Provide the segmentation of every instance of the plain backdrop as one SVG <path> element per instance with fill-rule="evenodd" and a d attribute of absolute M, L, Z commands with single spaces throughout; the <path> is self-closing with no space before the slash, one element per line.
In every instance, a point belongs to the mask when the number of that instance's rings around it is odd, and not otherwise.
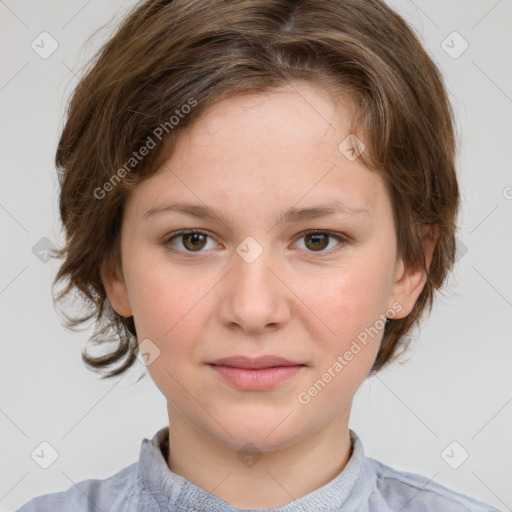
<path fill-rule="evenodd" d="M 51 284 L 58 268 L 58 260 L 41 258 L 41 248 L 53 243 L 60 246 L 64 240 L 57 214 L 58 185 L 54 157 L 66 102 L 76 83 L 81 68 L 106 39 L 134 1 L 121 0 L 45 0 L 0 0 L 0 155 L 1 167 L 0 218 L 3 248 L 0 280 L 1 342 L 0 373 L 0 511 L 13 510 L 36 495 L 63 490 L 84 479 L 108 477 L 138 459 L 141 441 L 167 424 L 166 401 L 148 376 L 135 383 L 146 368 L 138 362 L 127 376 L 104 381 L 84 367 L 79 354 L 92 331 L 74 333 L 66 331 L 52 305 Z M 393 0 L 390 4 L 408 20 L 443 73 L 457 117 L 460 146 L 458 166 L 463 202 L 458 238 L 458 261 L 445 291 L 416 335 L 404 364 L 396 364 L 365 382 L 356 395 L 350 427 L 360 435 L 367 454 L 399 469 L 420 473 L 435 481 L 505 510 L 512 510 L 512 348 L 510 332 L 512 327 L 512 174 L 510 170 L 512 139 L 511 0 L 438 0 L 426 1 Z M 30 455 L 47 441 L 58 455 L 54 463 L 44 470 Z M 42 37 L 47 38 L 46 51 L 59 46 L 45 59 L 31 45 Z"/>

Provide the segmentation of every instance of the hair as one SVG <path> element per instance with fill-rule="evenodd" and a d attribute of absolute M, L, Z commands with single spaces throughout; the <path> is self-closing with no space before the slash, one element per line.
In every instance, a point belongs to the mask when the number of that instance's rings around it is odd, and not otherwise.
<path fill-rule="evenodd" d="M 66 316 L 68 329 L 75 330 L 82 324 L 94 318 L 95 332 L 88 340 L 99 346 L 114 341 L 117 348 L 98 357 L 87 354 L 85 347 L 81 357 L 88 367 L 108 378 L 125 372 L 134 363 L 139 350 L 133 317 L 121 317 L 111 306 L 100 275 L 101 266 L 121 272 L 120 229 L 125 201 L 132 188 L 155 173 L 172 153 L 177 133 L 198 120 L 208 107 L 221 100 L 239 94 L 263 92 L 302 81 L 330 92 L 348 95 L 355 107 L 353 133 L 366 143 L 363 162 L 382 176 L 392 201 L 397 240 L 397 253 L 405 265 L 424 268 L 428 279 L 411 312 L 405 317 L 387 322 L 380 347 L 371 371 L 376 372 L 403 353 L 412 339 L 409 334 L 427 308 L 430 313 L 435 291 L 441 288 L 455 261 L 455 231 L 460 198 L 455 168 L 454 119 L 441 74 L 407 23 L 381 0 L 149 0 L 135 5 L 120 23 L 115 32 L 91 60 L 67 104 L 66 121 L 60 137 L 55 159 L 60 185 L 59 212 L 66 236 L 65 246 L 54 254 L 63 260 L 53 283 L 68 282 L 54 299 L 54 305 L 75 292 L 89 311 L 81 316 Z M 425 265 L 425 236 L 437 236 L 429 270 Z"/>

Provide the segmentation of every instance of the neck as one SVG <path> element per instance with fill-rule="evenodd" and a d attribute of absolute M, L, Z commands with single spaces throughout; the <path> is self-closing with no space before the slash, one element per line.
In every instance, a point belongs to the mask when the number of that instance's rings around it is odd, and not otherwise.
<path fill-rule="evenodd" d="M 349 461 L 352 449 L 348 425 L 348 412 L 344 411 L 335 417 L 319 431 L 284 448 L 261 452 L 241 451 L 208 434 L 190 422 L 169 404 L 169 449 L 167 465 L 175 473 L 237 508 L 269 508 L 283 506 L 323 486 L 339 475 Z"/>

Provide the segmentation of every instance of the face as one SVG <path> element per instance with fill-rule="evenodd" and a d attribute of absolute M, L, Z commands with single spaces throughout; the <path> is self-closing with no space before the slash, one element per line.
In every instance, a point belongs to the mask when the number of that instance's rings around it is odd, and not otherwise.
<path fill-rule="evenodd" d="M 391 201 L 380 175 L 366 168 L 342 143 L 350 133 L 351 111 L 347 102 L 334 104 L 323 91 L 302 83 L 263 94 L 241 95 L 217 103 L 193 125 L 180 133 L 174 153 L 156 174 L 135 187 L 126 203 L 121 232 L 122 277 L 103 277 L 112 306 L 123 316 L 133 315 L 139 340 L 150 349 L 149 374 L 169 402 L 169 412 L 236 450 L 251 441 L 263 452 L 289 446 L 317 433 L 333 420 L 346 427 L 353 396 L 370 371 L 382 339 L 385 317 L 403 318 L 411 310 L 425 282 L 422 272 L 407 270 L 397 258 L 396 237 Z M 212 361 L 233 356 L 258 357 L 270 355 L 285 358 L 299 366 L 277 370 L 240 370 L 211 366 Z M 196 206 L 187 213 L 176 208 L 177 203 Z M 327 208 L 334 210 L 322 217 L 319 210 Z"/>

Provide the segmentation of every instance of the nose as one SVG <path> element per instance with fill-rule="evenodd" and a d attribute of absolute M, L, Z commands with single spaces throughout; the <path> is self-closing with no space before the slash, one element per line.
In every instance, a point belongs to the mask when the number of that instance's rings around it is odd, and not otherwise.
<path fill-rule="evenodd" d="M 284 269 L 273 259 L 269 248 L 263 248 L 259 250 L 260 254 L 254 259 L 255 254 L 250 252 L 255 250 L 254 246 L 245 252 L 241 250 L 233 255 L 231 270 L 223 281 L 222 289 L 220 290 L 222 301 L 219 314 L 222 322 L 231 328 L 237 327 L 247 333 L 254 334 L 271 329 L 275 330 L 286 323 L 290 317 L 292 293 L 285 283 Z"/>

